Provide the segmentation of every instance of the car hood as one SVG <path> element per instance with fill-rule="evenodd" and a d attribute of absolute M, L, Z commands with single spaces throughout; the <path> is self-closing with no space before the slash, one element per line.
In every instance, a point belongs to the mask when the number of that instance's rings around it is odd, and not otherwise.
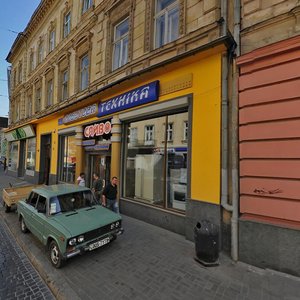
<path fill-rule="evenodd" d="M 65 213 L 57 215 L 51 217 L 53 222 L 55 222 L 66 229 L 70 234 L 71 237 L 79 235 L 84 233 L 101 227 L 109 224 L 116 221 L 121 220 L 121 216 L 99 205 L 96 205 L 91 207 Z"/>

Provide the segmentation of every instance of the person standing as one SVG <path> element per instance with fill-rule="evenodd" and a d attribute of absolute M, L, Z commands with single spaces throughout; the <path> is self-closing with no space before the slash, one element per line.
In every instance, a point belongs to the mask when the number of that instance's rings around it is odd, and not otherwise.
<path fill-rule="evenodd" d="M 80 173 L 80 175 L 77 179 L 77 184 L 80 186 L 85 186 L 85 173 L 81 172 L 83 173 Z"/>
<path fill-rule="evenodd" d="M 99 177 L 98 173 L 94 173 L 93 175 L 93 179 L 92 190 L 93 191 L 95 196 L 98 201 L 102 200 L 101 199 L 101 194 L 103 187 L 102 181 Z"/>
<path fill-rule="evenodd" d="M 117 177 L 113 176 L 111 181 L 105 187 L 102 194 L 102 204 L 108 208 L 116 213 L 119 213 L 117 197 L 117 192 L 118 194 L 117 187 Z"/>

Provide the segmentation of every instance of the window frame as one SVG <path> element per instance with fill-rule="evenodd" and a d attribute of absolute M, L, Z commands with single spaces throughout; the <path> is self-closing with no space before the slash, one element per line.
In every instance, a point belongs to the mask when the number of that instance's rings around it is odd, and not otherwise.
<path fill-rule="evenodd" d="M 169 122 L 167 125 L 166 133 L 167 135 L 167 142 L 173 142 L 174 129 L 173 122 Z"/>
<path fill-rule="evenodd" d="M 90 65 L 90 60 L 89 53 L 86 53 L 80 57 L 79 62 L 79 91 L 83 91 L 87 89 L 89 87 L 90 73 L 89 75 Z M 86 65 L 84 64 L 84 60 L 87 59 L 88 64 Z M 85 83 L 82 81 L 85 79 L 87 79 Z M 84 76 L 85 75 L 87 76 Z"/>
<path fill-rule="evenodd" d="M 63 39 L 67 38 L 71 31 L 71 10 L 69 10 L 64 14 L 63 19 Z M 69 17 L 67 20 L 68 15 Z"/>
<path fill-rule="evenodd" d="M 47 97 L 46 108 L 52 106 L 53 104 L 53 78 L 52 78 L 47 81 Z"/>
<path fill-rule="evenodd" d="M 153 145 L 154 143 L 155 126 L 152 124 L 148 125 L 145 125 L 144 130 L 144 145 Z M 150 135 L 151 139 L 148 139 Z"/>
<path fill-rule="evenodd" d="M 93 5 L 93 0 L 82 0 L 82 14 L 83 14 L 90 9 Z"/>
<path fill-rule="evenodd" d="M 112 53 L 112 69 L 113 71 L 119 68 L 128 63 L 129 43 L 129 16 L 128 16 L 124 18 L 119 22 L 113 26 L 113 35 L 112 48 L 113 46 Z M 126 22 L 128 22 L 128 28 L 126 34 L 124 34 L 118 38 L 116 38 L 117 32 L 117 27 Z M 117 60 L 115 59 L 116 47 L 119 43 L 120 45 L 120 54 Z M 127 39 L 126 49 L 124 46 L 124 42 Z M 124 56 L 124 52 L 127 53 L 126 57 L 122 57 Z M 123 61 L 123 59 L 124 58 L 127 60 Z"/>
<path fill-rule="evenodd" d="M 37 57 L 37 62 L 38 64 L 42 63 L 42 62 L 44 58 L 44 45 L 43 41 L 41 41 L 38 46 Z"/>
<path fill-rule="evenodd" d="M 49 32 L 49 37 L 48 42 L 49 44 L 48 48 L 48 52 L 50 53 L 55 49 L 56 37 L 56 32 L 55 28 L 52 28 Z"/>
<path fill-rule="evenodd" d="M 41 111 L 41 105 L 42 91 L 41 87 L 36 87 L 35 94 L 35 113 L 39 113 L 37 112 Z"/>
<path fill-rule="evenodd" d="M 63 101 L 67 100 L 69 96 L 69 90 L 68 92 L 69 86 L 69 69 L 67 68 L 61 71 L 61 95 L 60 100 Z M 67 77 L 67 80 L 64 79 Z M 64 75 L 67 74 L 67 76 Z"/>

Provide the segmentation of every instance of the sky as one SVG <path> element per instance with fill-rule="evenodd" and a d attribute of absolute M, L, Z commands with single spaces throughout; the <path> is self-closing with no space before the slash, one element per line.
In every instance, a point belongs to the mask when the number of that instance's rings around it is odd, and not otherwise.
<path fill-rule="evenodd" d="M 33 13 L 39 4 L 41 0 L 15 0 L 11 1 L 1 1 L 0 20 L 0 117 L 7 117 L 9 109 L 9 104 L 7 82 L 7 67 L 10 65 L 6 62 L 6 58 L 16 37 L 18 32 L 24 31 Z"/>

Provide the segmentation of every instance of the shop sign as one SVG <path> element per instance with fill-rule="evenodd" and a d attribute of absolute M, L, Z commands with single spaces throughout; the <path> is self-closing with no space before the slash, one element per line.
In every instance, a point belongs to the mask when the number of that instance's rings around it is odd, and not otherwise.
<path fill-rule="evenodd" d="M 99 144 L 92 146 L 87 146 L 83 148 L 87 151 L 105 151 L 109 150 L 110 144 L 106 143 L 107 144 Z"/>
<path fill-rule="evenodd" d="M 91 125 L 86 126 L 84 129 L 84 137 L 87 138 L 92 138 L 96 136 L 101 136 L 105 134 L 110 134 L 111 132 L 112 127 L 110 121 L 106 121 L 104 124 L 103 122 Z"/>
<path fill-rule="evenodd" d="M 9 142 L 28 138 L 36 136 L 33 128 L 32 125 L 26 125 L 28 126 L 21 127 L 11 131 L 7 133 L 5 133 L 5 137 Z"/>
<path fill-rule="evenodd" d="M 96 140 L 95 139 L 92 139 L 88 140 L 83 140 L 82 143 L 83 146 L 91 146 L 96 144 Z"/>
<path fill-rule="evenodd" d="M 129 91 L 125 93 L 110 99 L 109 100 L 99 104 L 98 118 L 100 117 L 120 111 L 124 110 L 158 100 L 159 92 L 159 81 L 155 81 L 148 84 Z"/>
<path fill-rule="evenodd" d="M 97 112 L 97 104 L 94 104 L 89 106 L 65 115 L 64 117 L 58 120 L 58 123 L 59 125 L 66 124 L 78 121 L 79 120 L 87 118 L 92 116 L 96 116 Z"/>

